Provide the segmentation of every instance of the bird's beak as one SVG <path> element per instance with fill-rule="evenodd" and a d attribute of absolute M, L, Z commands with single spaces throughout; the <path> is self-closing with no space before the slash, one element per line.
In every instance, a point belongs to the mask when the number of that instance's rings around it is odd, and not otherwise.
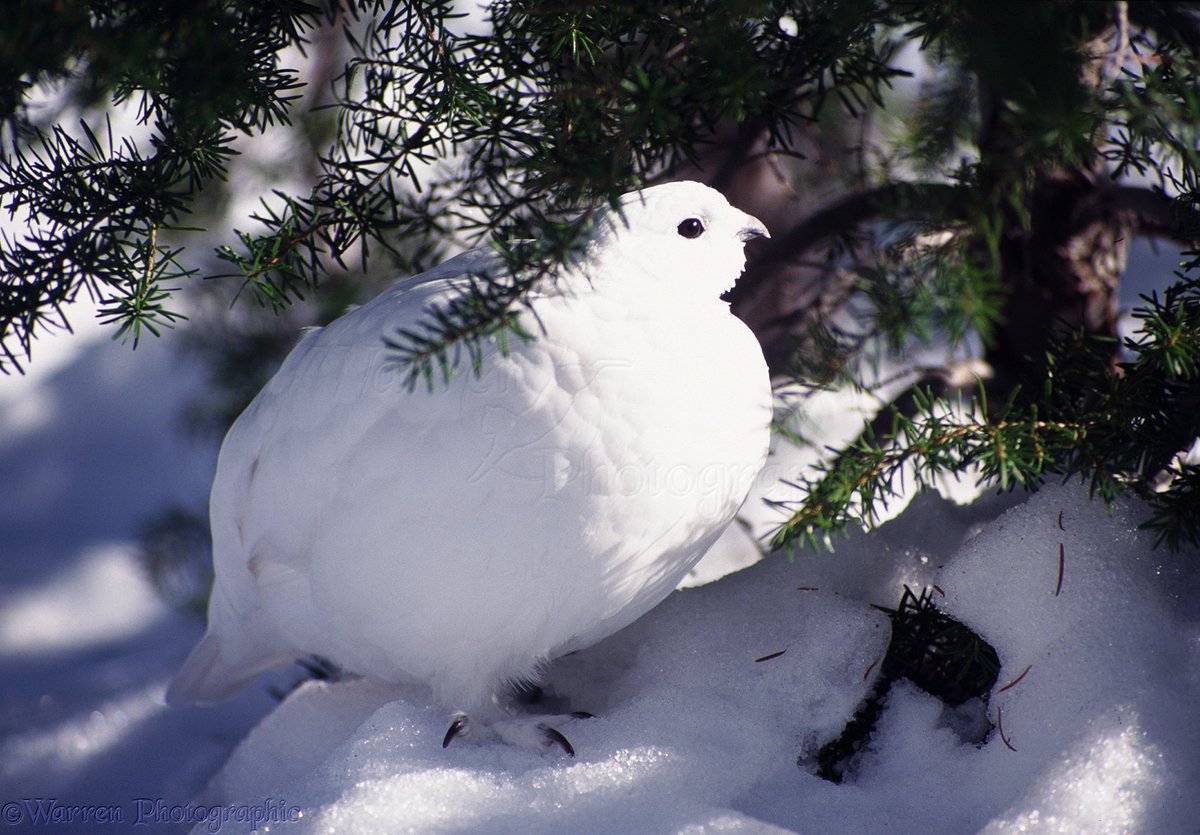
<path fill-rule="evenodd" d="M 762 222 L 751 216 L 747 215 L 745 224 L 738 234 L 739 239 L 744 243 L 748 242 L 760 237 L 771 238 L 770 233 Z"/>

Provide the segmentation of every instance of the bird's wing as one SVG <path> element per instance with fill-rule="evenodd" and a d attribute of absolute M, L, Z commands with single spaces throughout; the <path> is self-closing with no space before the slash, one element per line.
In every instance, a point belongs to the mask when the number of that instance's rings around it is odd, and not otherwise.
<path fill-rule="evenodd" d="M 310 330 L 230 430 L 222 446 L 210 502 L 216 582 L 209 607 L 209 629 L 170 689 L 171 701 L 219 701 L 263 670 L 291 658 L 278 621 L 260 609 L 263 591 L 295 601 L 289 606 L 275 606 L 275 612 L 290 611 L 302 621 L 311 609 L 310 545 L 320 534 L 322 509 L 334 503 L 335 493 L 353 491 L 358 474 L 365 478 L 362 444 L 382 421 L 406 423 L 408 443 L 419 444 L 424 430 L 439 423 L 443 411 L 457 407 L 443 398 L 408 395 L 404 371 L 389 359 L 384 339 L 417 326 L 433 306 L 448 304 L 468 290 L 471 281 L 503 271 L 503 260 L 491 250 L 473 250 L 462 254 L 425 273 L 400 281 L 370 302 L 351 311 L 326 327 Z"/>

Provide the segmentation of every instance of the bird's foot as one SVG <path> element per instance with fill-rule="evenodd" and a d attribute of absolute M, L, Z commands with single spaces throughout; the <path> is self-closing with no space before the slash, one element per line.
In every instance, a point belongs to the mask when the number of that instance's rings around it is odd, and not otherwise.
<path fill-rule="evenodd" d="M 443 739 L 443 748 L 447 747 L 456 737 L 467 737 L 477 734 L 494 736 L 510 744 L 542 751 L 549 751 L 557 748 L 573 758 L 576 754 L 569 740 L 554 726 L 580 719 L 593 718 L 592 714 L 581 711 L 564 714 L 508 717 L 490 722 L 475 721 L 465 714 L 461 713 L 455 715 Z"/>

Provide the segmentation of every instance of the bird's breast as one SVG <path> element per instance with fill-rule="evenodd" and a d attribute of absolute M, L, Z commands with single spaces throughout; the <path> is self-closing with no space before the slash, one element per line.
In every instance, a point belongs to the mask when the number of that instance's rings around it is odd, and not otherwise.
<path fill-rule="evenodd" d="M 715 526 L 724 526 L 744 499 L 766 456 L 771 410 L 768 374 L 757 342 L 747 328 L 719 305 L 664 317 L 641 316 L 591 300 L 584 317 L 568 301 L 536 310 L 547 330 L 528 357 L 516 358 L 517 378 L 533 383 L 520 408 L 548 419 L 526 433 L 539 439 L 522 447 L 520 458 L 543 473 L 547 499 L 567 495 L 581 500 L 594 514 L 587 524 L 593 540 L 645 540 L 648 550 L 654 545 L 684 548 Z"/>

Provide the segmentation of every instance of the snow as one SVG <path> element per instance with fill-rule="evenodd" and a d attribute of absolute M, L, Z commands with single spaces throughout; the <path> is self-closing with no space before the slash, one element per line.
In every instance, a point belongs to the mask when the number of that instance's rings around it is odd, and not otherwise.
<path fill-rule="evenodd" d="M 692 583 L 627 629 L 546 669 L 548 692 L 596 716 L 561 726 L 578 755 L 543 754 L 465 738 L 441 748 L 449 716 L 424 693 L 353 680 L 306 684 L 278 706 L 265 689 L 295 676 L 285 672 L 218 709 L 168 709 L 160 702 L 166 682 L 199 634 L 200 625 L 160 603 L 141 571 L 132 544 L 145 516 L 170 501 L 199 499 L 211 475 L 213 448 L 177 441 L 175 416 L 180 400 L 199 385 L 196 372 L 176 365 L 164 343 L 146 342 L 136 352 L 85 332 L 51 369 L 34 368 L 16 397 L 0 379 L 0 471 L 13 475 L 0 482 L 0 802 L 5 822 L 26 832 L 38 803 L 117 806 L 126 824 L 149 823 L 145 831 L 238 832 L 929 832 L 1182 832 L 1200 820 L 1200 727 L 1193 707 L 1200 702 L 1200 555 L 1151 549 L 1152 537 L 1135 529 L 1146 508 L 1130 500 L 1107 511 L 1076 484 L 1051 484 L 1036 495 L 925 495 L 897 504 L 892 522 L 833 542 L 834 552 L 757 557 L 753 537 L 738 526 L 721 544 L 721 557 L 698 569 Z M 903 585 L 940 587 L 939 608 L 973 628 L 995 647 L 1003 664 L 986 715 L 1001 726 L 976 745 L 962 729 L 965 715 L 903 680 L 891 688 L 873 736 L 839 785 L 816 777 L 810 757 L 840 731 L 874 681 L 889 635 L 888 619 L 873 605 L 895 606 Z M 834 442 L 870 405 L 832 392 L 808 406 L 809 428 Z M 771 463 L 775 473 L 806 464 L 804 456 L 780 445 Z M 771 512 L 752 501 L 746 516 L 755 535 L 771 523 Z M 21 406 L 30 397 L 39 399 L 38 415 Z M 750 566 L 716 580 L 725 567 Z"/>
<path fill-rule="evenodd" d="M 997 768 L 988 777 L 1009 788 L 1011 800 L 993 825 L 996 832 L 1034 824 L 1048 831 L 1185 832 L 1200 816 L 1200 802 L 1193 789 L 1200 777 L 1200 732 L 1191 710 L 1200 698 L 1200 631 L 1197 627 L 1198 576 L 1195 555 L 1181 558 L 1150 550 L 1151 538 L 1135 531 L 1139 509 L 1129 504 L 1118 505 L 1111 516 L 1087 504 L 1081 489 L 1055 488 L 1044 492 L 979 535 L 942 571 L 940 582 L 947 595 L 946 610 L 995 641 L 1005 661 L 1002 681 L 1029 670 L 1016 686 L 995 696 L 991 710 L 1001 712 L 1008 739 L 1039 779 L 1030 785 L 1027 773 Z M 1058 591 L 1059 545 L 1063 555 L 1063 581 Z"/>
<path fill-rule="evenodd" d="M 63 804 L 117 804 L 130 816 L 134 798 L 160 796 L 185 800 L 208 780 L 237 741 L 274 703 L 263 690 L 214 711 L 168 711 L 161 698 L 165 683 L 202 626 L 167 608 L 145 577 L 134 546 L 139 529 L 152 513 L 170 503 L 200 500 L 211 478 L 216 449 L 180 440 L 177 420 L 183 398 L 198 390 L 201 374 L 174 361 L 169 342 L 145 341 L 136 351 L 108 339 L 108 332 L 94 326 L 92 306 L 80 302 L 69 313 L 74 332 L 38 340 L 29 376 L 0 378 L 0 511 L 0 745 L 0 813 L 14 832 L 31 823 L 25 800 L 55 799 Z M 16 821 L 4 803 L 18 803 Z"/>
<path fill-rule="evenodd" d="M 366 682 L 310 683 L 243 741 L 210 789 L 206 802 L 243 805 L 265 796 L 299 799 L 306 815 L 278 831 L 666 832 L 671 831 L 921 832 L 1015 831 L 1180 832 L 1200 814 L 1200 801 L 1186 788 L 1200 778 L 1200 734 L 1190 708 L 1199 697 L 1196 573 L 1185 556 L 1167 557 L 1136 529 L 1137 507 L 1121 505 L 1110 515 L 1077 485 L 1052 486 L 991 522 L 934 569 L 950 528 L 967 538 L 979 515 L 927 496 L 909 510 L 939 524 L 923 544 L 906 542 L 920 527 L 853 536 L 832 555 L 770 558 L 710 585 L 680 592 L 621 634 L 550 666 L 546 681 L 572 705 L 598 714 L 565 729 L 579 755 L 574 759 L 458 740 L 441 750 L 447 715 L 420 692 L 396 693 Z M 989 714 L 1003 723 L 980 748 L 958 737 L 943 703 L 905 682 L 893 688 L 876 734 L 844 785 L 829 784 L 798 763 L 837 735 L 872 681 L 889 636 L 887 619 L 867 601 L 885 594 L 867 578 L 906 560 L 946 592 L 941 607 L 989 638 L 1004 663 L 995 692 Z M 1061 591 L 1055 596 L 1059 541 L 1067 554 Z"/>
<path fill-rule="evenodd" d="M 0 654 L 56 653 L 84 649 L 108 642 L 128 639 L 166 615 L 166 607 L 161 597 L 148 584 L 130 581 L 130 577 L 140 579 L 134 555 L 126 548 L 110 545 L 88 550 L 60 576 L 33 590 L 13 594 L 0 614 Z M 86 618 L 77 617 L 82 612 L 88 613 Z"/>
<path fill-rule="evenodd" d="M 322 797 L 308 831 L 405 831 L 469 824 L 487 832 L 638 831 L 664 831 L 721 820 L 755 821 L 739 809 L 741 799 L 769 785 L 783 787 L 797 772 L 796 755 L 837 734 L 867 688 L 864 673 L 886 645 L 887 629 L 883 614 L 832 594 L 795 591 L 787 561 L 771 560 L 715 584 L 676 595 L 616 637 L 552 665 L 546 676 L 554 691 L 597 716 L 563 728 L 580 754 L 574 761 L 492 744 L 457 741 L 442 751 L 447 714 L 419 693 L 396 694 L 362 681 L 308 685 L 258 729 L 235 754 L 213 788 L 219 801 L 240 804 L 261 796 Z M 335 732 L 323 715 L 362 717 L 348 733 Z M 322 732 L 296 745 L 296 729 L 315 725 Z M 755 659 L 782 650 L 786 654 L 758 664 Z M 284 771 L 263 764 L 287 761 Z"/>

